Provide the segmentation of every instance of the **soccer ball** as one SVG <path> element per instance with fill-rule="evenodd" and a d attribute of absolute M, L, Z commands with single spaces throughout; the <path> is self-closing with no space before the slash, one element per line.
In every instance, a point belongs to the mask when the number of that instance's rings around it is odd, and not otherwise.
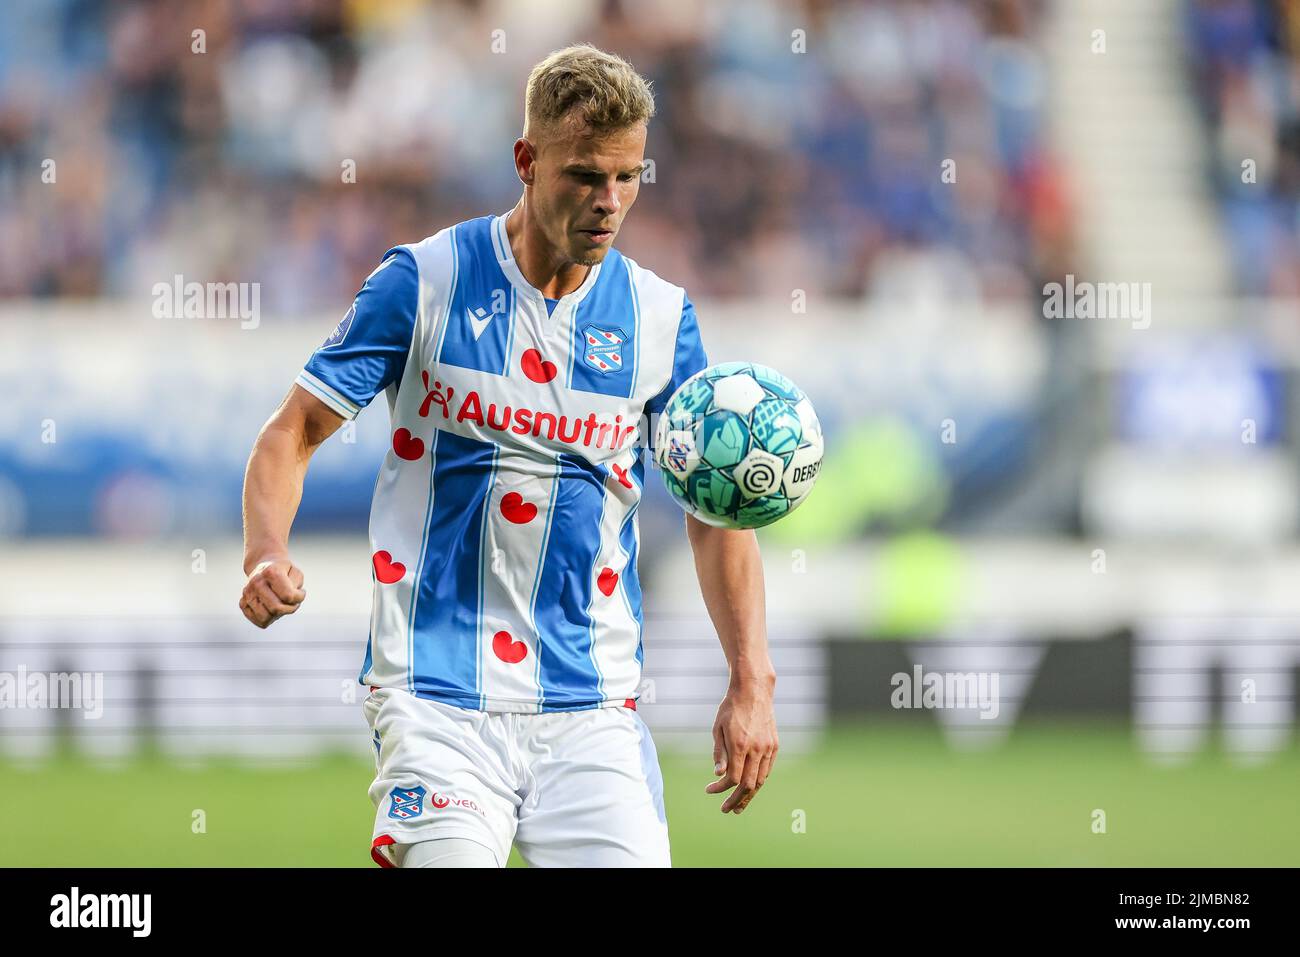
<path fill-rule="evenodd" d="M 823 437 L 812 403 L 794 383 L 775 370 L 754 363 L 732 362 L 709 367 L 684 382 L 667 403 L 656 429 L 655 458 L 671 496 L 689 513 L 709 525 L 730 528 L 756 528 L 771 524 L 797 507 L 810 494 L 823 457 Z"/>

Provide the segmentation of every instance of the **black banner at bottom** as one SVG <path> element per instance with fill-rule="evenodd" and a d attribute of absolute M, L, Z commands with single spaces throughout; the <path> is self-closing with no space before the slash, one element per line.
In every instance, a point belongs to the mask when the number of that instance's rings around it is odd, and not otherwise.
<path fill-rule="evenodd" d="M 724 945 L 753 946 L 753 934 L 768 942 L 773 931 L 903 935 L 959 934 L 964 941 L 1067 940 L 1100 936 L 1211 940 L 1227 946 L 1260 933 L 1285 933 L 1293 921 L 1285 912 L 1295 871 L 1274 869 L 806 869 L 631 871 L 473 871 L 427 874 L 372 870 L 212 869 L 0 869 L 0 920 L 7 940 L 75 935 L 80 943 L 154 941 L 208 945 L 287 942 L 326 937 L 333 946 L 386 939 L 406 944 L 446 930 L 475 934 L 513 927 L 533 939 L 546 935 L 561 946 L 570 933 L 591 944 L 593 930 L 606 923 L 615 940 L 637 947 L 672 945 L 674 929 Z"/>

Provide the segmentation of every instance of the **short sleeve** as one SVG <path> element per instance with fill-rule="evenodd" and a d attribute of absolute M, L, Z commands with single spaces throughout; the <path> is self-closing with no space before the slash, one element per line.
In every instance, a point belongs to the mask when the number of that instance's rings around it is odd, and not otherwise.
<path fill-rule="evenodd" d="M 414 332 L 419 291 L 418 268 L 409 250 L 399 247 L 392 250 L 364 282 L 352 305 L 330 335 L 312 355 L 296 380 L 297 384 L 314 395 L 345 419 L 353 419 L 380 392 L 399 379 L 403 373 Z"/>
<path fill-rule="evenodd" d="M 661 413 L 676 390 L 689 378 L 708 367 L 708 359 L 702 343 L 694 306 L 684 294 L 682 312 L 677 334 L 671 378 L 665 388 L 647 403 L 646 411 L 651 414 Z"/>

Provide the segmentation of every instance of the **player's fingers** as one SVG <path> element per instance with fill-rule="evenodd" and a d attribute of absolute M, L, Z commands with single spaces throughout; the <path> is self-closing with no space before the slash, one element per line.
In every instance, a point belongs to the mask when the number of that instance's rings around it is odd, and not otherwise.
<path fill-rule="evenodd" d="M 245 610 L 246 617 L 260 628 L 266 628 L 273 619 L 267 611 L 254 591 L 250 589 L 245 592 L 241 605 Z"/>
<path fill-rule="evenodd" d="M 276 615 L 288 614 L 296 609 L 296 605 L 281 600 L 266 579 L 255 583 L 254 588 L 255 595 L 267 611 Z"/>
<path fill-rule="evenodd" d="M 759 777 L 761 769 L 763 755 L 759 753 L 749 753 L 746 760 L 745 773 L 742 778 L 742 786 L 749 792 L 755 791 L 759 785 Z"/>
<path fill-rule="evenodd" d="M 747 767 L 747 763 L 750 759 L 748 752 L 749 743 L 744 735 L 734 734 L 726 735 L 727 753 L 727 778 L 734 783 L 737 789 L 724 801 L 721 810 L 725 813 L 732 809 L 740 796 L 748 790 L 744 784 Z"/>
<path fill-rule="evenodd" d="M 259 607 L 266 617 L 266 624 L 270 624 L 282 615 L 286 615 L 295 610 L 295 606 L 287 605 L 279 600 L 268 588 L 258 588 L 252 596 L 253 607 Z"/>
<path fill-rule="evenodd" d="M 263 579 L 271 590 L 275 597 L 287 604 L 295 605 L 300 603 L 305 596 L 305 591 L 293 583 L 287 573 L 283 570 L 270 571 Z"/>
<path fill-rule="evenodd" d="M 776 751 L 772 750 L 765 753 L 760 759 L 756 758 L 752 761 L 758 768 L 753 786 L 740 799 L 735 809 L 736 813 L 742 812 L 752 801 L 764 784 L 770 772 L 771 765 Z"/>
<path fill-rule="evenodd" d="M 249 621 L 261 628 L 267 628 L 280 616 L 266 608 L 265 599 L 258 593 L 256 588 L 249 587 L 244 592 L 244 600 L 250 612 Z"/>
<path fill-rule="evenodd" d="M 245 596 L 241 595 L 239 606 L 240 610 L 247 620 L 256 625 L 260 625 L 257 614 L 254 611 Z"/>
<path fill-rule="evenodd" d="M 726 762 L 728 776 L 738 784 L 744 781 L 749 757 L 749 742 L 746 736 L 734 732 L 726 735 L 727 753 Z"/>
<path fill-rule="evenodd" d="M 728 810 L 743 811 L 753 798 L 766 779 L 765 766 L 774 748 L 761 739 L 756 741 L 741 741 L 745 746 L 743 760 L 743 769 L 735 772 L 739 783 L 736 790 L 724 805 L 724 812 Z"/>
<path fill-rule="evenodd" d="M 707 793 L 713 794 L 722 793 L 736 786 L 739 780 L 736 769 L 730 757 L 730 748 L 726 733 L 726 725 L 720 718 L 714 725 L 714 738 L 715 742 L 714 751 L 715 773 L 720 775 L 719 779 L 707 785 L 705 789 Z"/>
<path fill-rule="evenodd" d="M 747 804 L 753 793 L 753 788 L 746 784 L 740 783 L 736 788 L 726 799 L 720 809 L 723 813 L 727 813 L 738 808 L 742 808 Z"/>
<path fill-rule="evenodd" d="M 288 576 L 293 585 L 299 589 L 303 588 L 304 580 L 303 572 L 295 565 L 291 565 L 288 571 Z"/>
<path fill-rule="evenodd" d="M 725 775 L 719 779 L 708 784 L 705 789 L 706 793 L 715 794 L 725 792 L 736 786 L 737 782 L 732 779 L 729 775 Z"/>

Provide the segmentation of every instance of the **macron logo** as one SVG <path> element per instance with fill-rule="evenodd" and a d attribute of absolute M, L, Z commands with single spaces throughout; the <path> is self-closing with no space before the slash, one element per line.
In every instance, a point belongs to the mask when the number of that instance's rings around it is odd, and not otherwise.
<path fill-rule="evenodd" d="M 477 342 L 486 328 L 491 321 L 494 314 L 488 312 L 481 307 L 472 310 L 466 309 L 468 318 L 472 328 L 474 338 Z"/>

